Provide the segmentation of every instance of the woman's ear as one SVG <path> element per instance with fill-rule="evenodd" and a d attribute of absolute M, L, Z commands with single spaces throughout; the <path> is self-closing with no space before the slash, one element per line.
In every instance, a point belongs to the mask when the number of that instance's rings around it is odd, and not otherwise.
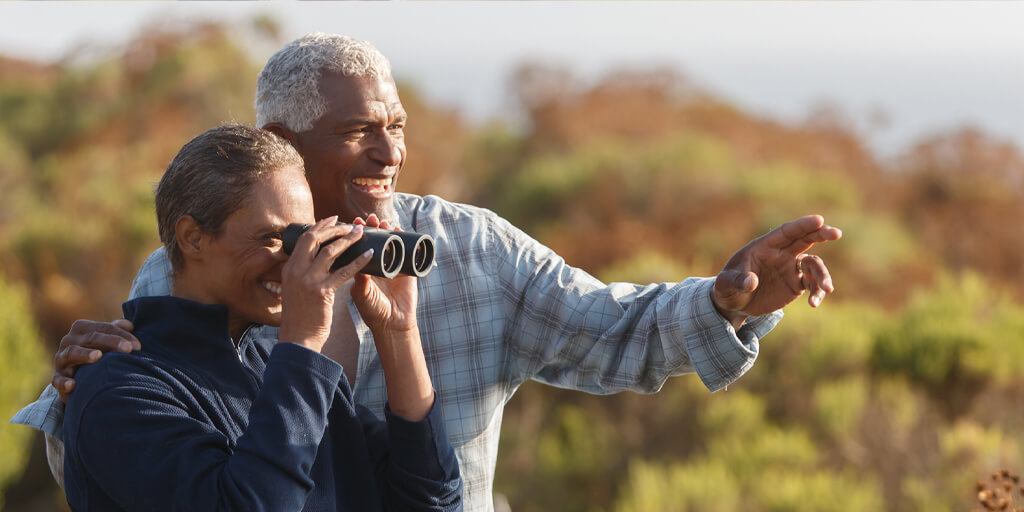
<path fill-rule="evenodd" d="M 204 234 L 197 223 L 194 218 L 188 215 L 184 215 L 175 223 L 175 231 L 176 241 L 184 260 L 202 260 L 202 250 L 204 243 Z"/>

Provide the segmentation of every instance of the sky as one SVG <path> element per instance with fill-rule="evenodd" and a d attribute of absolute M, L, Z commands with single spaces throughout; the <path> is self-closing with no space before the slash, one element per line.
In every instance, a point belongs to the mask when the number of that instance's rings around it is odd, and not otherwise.
<path fill-rule="evenodd" d="M 515 118 L 517 108 L 508 85 L 510 74 L 521 62 L 536 61 L 563 67 L 594 81 L 612 70 L 672 68 L 701 87 L 751 113 L 787 122 L 799 122 L 824 103 L 838 106 L 881 158 L 894 156 L 923 138 L 970 126 L 1024 150 L 1024 34 L 1024 4 L 1011 2 L 352 2 L 0 2 L 0 54 L 52 61 L 85 44 L 122 44 L 153 21 L 211 19 L 243 24 L 257 14 L 269 15 L 281 25 L 285 41 L 315 31 L 343 33 L 373 42 L 391 61 L 396 77 L 416 84 L 431 102 L 459 110 L 468 120 L 481 121 L 496 117 Z M 263 61 L 275 48 L 252 48 L 255 61 Z"/>

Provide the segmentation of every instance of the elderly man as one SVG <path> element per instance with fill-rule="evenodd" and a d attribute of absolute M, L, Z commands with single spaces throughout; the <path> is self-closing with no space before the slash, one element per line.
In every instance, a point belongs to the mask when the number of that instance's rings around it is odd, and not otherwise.
<path fill-rule="evenodd" d="M 318 219 L 337 214 L 342 220 L 374 215 L 404 229 L 432 234 L 437 242 L 436 270 L 419 282 L 419 321 L 428 365 L 463 476 L 466 510 L 489 510 L 503 407 L 520 385 L 529 379 L 596 394 L 630 391 L 656 393 L 668 377 L 695 372 L 710 391 L 721 389 L 741 376 L 754 364 L 760 339 L 782 318 L 781 308 L 808 291 L 810 306 L 817 306 L 834 287 L 822 259 L 804 253 L 815 243 L 839 239 L 842 233 L 814 215 L 794 220 L 756 239 L 735 253 L 718 276 L 644 286 L 624 283 L 604 284 L 580 269 L 569 266 L 557 255 L 489 210 L 449 202 L 434 196 L 419 197 L 394 191 L 406 158 L 403 129 L 407 120 L 387 60 L 372 45 L 343 36 L 311 34 L 290 43 L 271 57 L 258 78 L 256 104 L 258 125 L 289 140 L 303 157 Z M 129 351 L 137 345 L 123 320 L 111 324 L 77 321 L 60 345 L 52 388 L 14 419 L 59 436 L 59 430 L 45 418 L 60 417 L 61 400 L 56 396 L 71 391 L 73 367 L 99 360 L 101 350 Z M 351 302 L 339 301 L 325 354 L 339 362 L 354 385 L 355 399 L 380 415 L 386 396 L 381 366 L 370 333 Z M 169 263 L 159 248 L 145 263 L 133 283 L 131 297 L 167 294 Z"/>

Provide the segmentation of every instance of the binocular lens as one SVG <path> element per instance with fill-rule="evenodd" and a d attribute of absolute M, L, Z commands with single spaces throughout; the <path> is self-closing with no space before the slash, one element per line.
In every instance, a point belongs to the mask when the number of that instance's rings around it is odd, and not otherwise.
<path fill-rule="evenodd" d="M 363 227 L 363 236 L 336 258 L 330 269 L 334 270 L 350 263 L 369 248 L 374 250 L 373 258 L 360 272 L 381 277 L 392 278 L 399 273 L 423 277 L 432 269 L 435 253 L 433 238 L 428 235 L 411 232 L 391 231 L 378 228 Z M 299 237 L 313 225 L 307 224 L 290 224 L 283 233 L 283 249 L 290 256 Z M 412 258 L 406 258 L 406 246 L 412 247 Z"/>
<path fill-rule="evenodd" d="M 416 244 L 413 253 L 413 267 L 418 275 L 425 275 L 430 269 L 434 261 L 434 256 L 433 245 L 425 240 Z"/>
<path fill-rule="evenodd" d="M 384 251 L 380 258 L 380 265 L 383 271 L 382 273 L 387 275 L 387 277 L 392 277 L 397 274 L 401 266 L 402 256 L 404 251 L 400 239 L 389 239 L 384 246 Z"/>

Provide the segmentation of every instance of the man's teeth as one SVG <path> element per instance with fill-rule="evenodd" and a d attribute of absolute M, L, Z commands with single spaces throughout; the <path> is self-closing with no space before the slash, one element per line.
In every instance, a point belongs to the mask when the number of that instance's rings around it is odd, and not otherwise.
<path fill-rule="evenodd" d="M 366 186 L 370 187 L 375 186 L 385 187 L 390 186 L 392 182 L 392 178 L 377 179 L 373 178 L 354 178 L 352 181 L 353 184 L 360 186 Z"/>
<path fill-rule="evenodd" d="M 280 295 L 281 293 L 281 287 L 280 283 L 272 282 L 263 282 L 262 284 L 264 288 L 273 293 Z"/>

